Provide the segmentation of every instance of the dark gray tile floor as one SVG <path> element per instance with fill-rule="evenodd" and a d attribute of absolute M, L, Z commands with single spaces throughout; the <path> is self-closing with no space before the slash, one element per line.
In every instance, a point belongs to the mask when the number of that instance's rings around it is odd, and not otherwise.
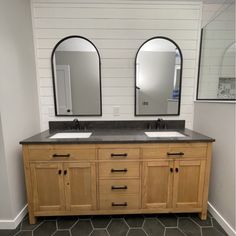
<path fill-rule="evenodd" d="M 15 230 L 0 230 L 0 236 L 76 236 L 228 236 L 215 219 L 209 214 L 206 221 L 201 221 L 196 214 L 153 214 L 151 215 L 133 215 L 105 216 L 61 217 L 51 217 L 39 218 L 39 219 L 36 225 L 29 225 L 27 216 Z"/>

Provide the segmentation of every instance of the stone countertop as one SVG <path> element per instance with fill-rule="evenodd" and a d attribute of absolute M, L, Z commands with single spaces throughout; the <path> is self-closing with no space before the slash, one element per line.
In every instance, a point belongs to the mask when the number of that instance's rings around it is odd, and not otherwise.
<path fill-rule="evenodd" d="M 201 134 L 196 132 L 189 129 L 183 128 L 184 129 L 160 130 L 156 130 L 152 129 L 150 130 L 146 129 L 144 130 L 140 129 L 136 130 L 132 129 L 103 129 L 85 130 L 87 131 L 81 130 L 63 130 L 65 131 L 57 130 L 52 131 L 48 130 L 33 136 L 20 142 L 20 144 L 96 144 L 129 143 L 145 143 L 182 142 L 214 142 L 214 139 Z M 171 137 L 165 138 L 151 138 L 147 136 L 144 132 L 148 132 L 155 131 L 177 131 L 181 133 L 186 135 L 186 137 L 170 138 Z M 63 132 L 92 132 L 92 135 L 88 138 L 76 138 L 54 139 L 49 138 L 53 135 L 57 133 L 61 133 Z"/>

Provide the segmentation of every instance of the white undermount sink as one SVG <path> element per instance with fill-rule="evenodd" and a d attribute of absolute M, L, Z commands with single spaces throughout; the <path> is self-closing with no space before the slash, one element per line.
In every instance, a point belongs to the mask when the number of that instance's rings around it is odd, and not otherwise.
<path fill-rule="evenodd" d="M 81 138 L 89 138 L 91 136 L 92 132 L 71 132 L 69 133 L 57 133 L 51 136 L 50 139 L 66 139 Z"/>
<path fill-rule="evenodd" d="M 154 132 L 145 132 L 145 133 L 148 137 L 155 138 L 172 138 L 185 137 L 187 136 L 179 132 L 175 131 L 156 131 Z"/>

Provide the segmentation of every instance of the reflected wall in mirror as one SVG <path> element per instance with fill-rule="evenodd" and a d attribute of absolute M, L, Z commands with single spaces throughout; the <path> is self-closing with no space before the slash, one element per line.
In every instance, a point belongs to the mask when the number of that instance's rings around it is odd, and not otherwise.
<path fill-rule="evenodd" d="M 135 65 L 135 116 L 157 116 L 179 115 L 180 111 L 181 88 L 182 72 L 182 62 L 183 60 L 181 50 L 175 42 L 165 37 L 154 37 L 143 43 L 136 54 Z"/>
<path fill-rule="evenodd" d="M 69 36 L 59 41 L 54 48 L 52 54 L 51 59 L 53 78 L 54 99 L 56 116 L 102 116 L 101 99 L 101 83 L 100 56 L 98 51 L 94 44 L 86 38 L 79 36 Z"/>
<path fill-rule="evenodd" d="M 197 100 L 205 100 L 234 101 L 236 98 L 236 77 L 235 73 L 236 61 L 236 51 L 235 28 L 235 2 L 233 2 L 223 11 L 202 29 L 201 40 L 201 49 L 199 65 L 198 83 Z"/>

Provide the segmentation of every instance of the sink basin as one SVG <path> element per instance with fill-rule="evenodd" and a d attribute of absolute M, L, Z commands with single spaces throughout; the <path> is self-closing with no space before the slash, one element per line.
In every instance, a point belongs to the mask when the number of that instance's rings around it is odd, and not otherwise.
<path fill-rule="evenodd" d="M 185 137 L 187 136 L 179 132 L 175 131 L 157 131 L 155 132 L 145 132 L 145 133 L 148 137 L 155 138 L 172 138 Z"/>
<path fill-rule="evenodd" d="M 90 132 L 73 132 L 69 133 L 57 133 L 51 136 L 50 139 L 68 139 L 72 138 L 70 139 L 77 138 L 88 138 L 90 137 L 92 133 Z"/>

